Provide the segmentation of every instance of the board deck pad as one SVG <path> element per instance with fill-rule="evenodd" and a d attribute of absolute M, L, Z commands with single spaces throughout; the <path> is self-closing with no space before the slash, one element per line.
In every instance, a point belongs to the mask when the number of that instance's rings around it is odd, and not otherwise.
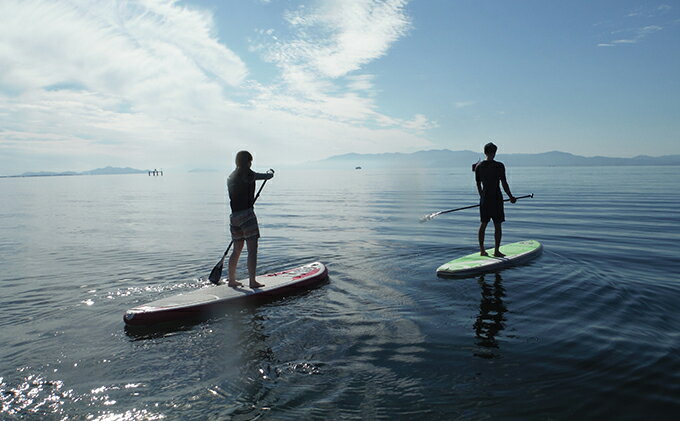
<path fill-rule="evenodd" d="M 437 270 L 437 275 L 448 276 L 468 276 L 485 272 L 493 271 L 526 262 L 538 256 L 542 251 L 542 246 L 538 241 L 532 240 L 526 240 L 500 246 L 500 251 L 507 256 L 503 257 L 493 257 L 494 248 L 486 250 L 489 256 L 481 256 L 478 252 L 452 260 L 440 266 Z"/>
<path fill-rule="evenodd" d="M 231 304 L 240 303 L 259 297 L 284 295 L 298 289 L 328 279 L 328 269 L 320 262 L 315 262 L 278 272 L 261 275 L 256 277 L 257 282 L 264 284 L 264 287 L 254 289 L 248 288 L 248 279 L 240 281 L 245 286 L 239 287 L 229 287 L 224 277 L 219 285 L 206 286 L 199 289 L 164 298 L 140 305 L 130 309 L 124 314 L 124 320 L 127 325 L 148 325 L 166 322 L 173 322 L 205 316 L 211 312 L 221 308 L 227 307 Z"/>

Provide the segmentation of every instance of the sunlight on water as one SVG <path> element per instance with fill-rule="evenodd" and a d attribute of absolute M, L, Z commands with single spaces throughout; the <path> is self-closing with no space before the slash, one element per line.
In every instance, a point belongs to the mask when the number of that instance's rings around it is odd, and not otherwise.
<path fill-rule="evenodd" d="M 28 374 L 20 383 L 13 386 L 5 383 L 0 376 L 0 401 L 2 405 L 2 413 L 7 416 L 19 418 L 54 418 L 56 415 L 68 420 L 71 407 L 83 405 L 96 408 L 112 407 L 118 403 L 110 395 L 111 391 L 128 390 L 144 387 L 144 385 L 131 383 L 120 387 L 116 386 L 103 386 L 95 388 L 84 394 L 78 394 L 72 389 L 67 389 L 64 382 L 60 380 L 47 380 L 40 375 Z M 146 409 L 131 409 L 121 412 L 99 410 L 95 413 L 89 414 L 83 418 L 102 420 L 156 420 L 165 418 L 163 414 Z M 23 372 L 29 371 L 28 367 L 18 371 Z"/>
<path fill-rule="evenodd" d="M 24 378 L 22 382 L 14 386 L 8 386 L 0 376 L 0 398 L 2 402 L 3 413 L 12 416 L 16 416 L 24 414 L 58 414 L 63 412 L 63 406 L 65 401 L 74 399 L 74 394 L 72 390 L 65 390 L 63 382 L 58 380 L 54 381 L 49 381 L 38 375 L 29 375 Z"/>

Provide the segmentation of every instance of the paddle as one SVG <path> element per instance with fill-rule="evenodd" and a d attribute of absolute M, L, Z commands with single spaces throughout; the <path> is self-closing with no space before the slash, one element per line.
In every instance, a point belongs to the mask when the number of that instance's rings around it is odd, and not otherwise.
<path fill-rule="evenodd" d="M 233 244 L 233 240 L 232 240 L 220 260 L 217 264 L 212 270 L 209 276 L 210 282 L 217 285 L 220 281 L 223 268 L 224 261 L 230 249 Z M 268 179 L 265 179 L 262 184 L 254 198 L 253 204 L 257 200 Z"/>
<path fill-rule="evenodd" d="M 420 219 L 420 222 L 426 222 L 434 218 L 439 215 L 456 211 L 473 208 L 481 206 L 478 204 L 476 205 L 472 205 L 459 208 L 442 211 L 432 213 L 425 216 Z M 529 198 L 533 198 L 533 192 L 532 194 L 516 197 L 516 199 Z M 504 202 L 510 201 L 510 199 L 505 199 Z"/>

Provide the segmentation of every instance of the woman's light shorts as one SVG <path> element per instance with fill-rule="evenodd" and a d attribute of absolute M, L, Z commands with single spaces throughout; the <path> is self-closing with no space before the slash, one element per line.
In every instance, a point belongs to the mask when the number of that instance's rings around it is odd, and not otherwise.
<path fill-rule="evenodd" d="M 246 240 L 260 237 L 258 222 L 254 210 L 252 208 L 236 212 L 230 215 L 230 226 L 231 236 L 233 241 Z"/>

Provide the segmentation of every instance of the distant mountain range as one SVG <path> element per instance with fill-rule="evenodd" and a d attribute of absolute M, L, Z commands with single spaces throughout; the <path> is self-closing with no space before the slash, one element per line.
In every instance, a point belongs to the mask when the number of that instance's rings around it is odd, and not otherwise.
<path fill-rule="evenodd" d="M 125 168 L 106 166 L 108 167 L 95 169 L 87 171 L 79 172 L 68 171 L 64 172 L 26 172 L 20 175 L 4 176 L 5 177 L 34 177 L 57 176 L 68 176 L 91 175 L 107 175 L 148 173 L 148 170 L 141 170 L 128 167 L 123 167 Z"/>
<path fill-rule="evenodd" d="M 394 168 L 429 168 L 468 167 L 484 157 L 482 153 L 465 150 L 461 151 L 453 151 L 445 149 L 403 153 L 362 154 L 352 153 L 337 155 L 318 161 L 309 162 L 303 165 L 309 168 Z M 628 158 L 621 158 L 600 156 L 586 157 L 558 151 L 552 151 L 543 153 L 531 154 L 499 154 L 496 159 L 510 166 L 543 167 L 552 166 L 680 166 L 680 155 L 667 155 L 655 157 L 644 155 Z M 60 172 L 28 172 L 18 175 L 0 176 L 0 178 L 15 177 L 75 176 L 88 175 L 146 174 L 151 170 L 142 170 L 129 167 L 108 167 L 79 172 L 70 171 Z M 191 169 L 189 173 L 212 172 L 218 171 L 213 169 Z"/>
<path fill-rule="evenodd" d="M 310 163 L 312 167 L 351 168 L 380 168 L 393 167 L 410 168 L 433 167 L 437 168 L 448 167 L 469 167 L 480 159 L 484 159 L 484 154 L 470 151 L 453 151 L 446 149 L 404 153 L 362 154 L 352 153 L 333 156 L 323 160 Z M 500 154 L 495 158 L 509 166 L 637 166 L 680 165 L 680 155 L 668 155 L 656 157 L 642 155 L 631 158 L 619 158 L 599 156 L 587 157 L 556 151 L 543 153 L 533 154 Z"/>

